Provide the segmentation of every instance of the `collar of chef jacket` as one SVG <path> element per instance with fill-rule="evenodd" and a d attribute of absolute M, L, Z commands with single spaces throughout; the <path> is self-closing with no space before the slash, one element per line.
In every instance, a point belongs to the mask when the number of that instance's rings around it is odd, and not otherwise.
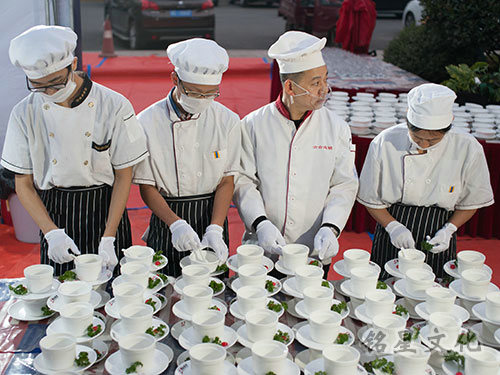
<path fill-rule="evenodd" d="M 73 100 L 70 104 L 70 108 L 74 108 L 83 103 L 89 94 L 91 90 L 92 86 L 92 82 L 88 75 L 83 72 L 76 72 L 84 81 L 77 94 Z"/>
<path fill-rule="evenodd" d="M 408 151 L 412 154 L 418 154 L 418 148 L 416 144 L 411 138 L 409 130 L 408 130 L 407 134 L 408 146 Z M 432 153 L 434 152 L 443 150 L 448 139 L 448 132 L 447 132 L 438 144 L 438 146 L 432 149 L 427 151 L 427 153 Z"/>
<path fill-rule="evenodd" d="M 275 102 L 276 107 L 279 113 L 283 115 L 287 120 L 294 121 L 291 118 L 289 110 L 286 107 L 282 101 L 281 96 L 280 94 Z M 312 111 L 307 111 L 301 120 L 301 125 L 312 113 Z"/>

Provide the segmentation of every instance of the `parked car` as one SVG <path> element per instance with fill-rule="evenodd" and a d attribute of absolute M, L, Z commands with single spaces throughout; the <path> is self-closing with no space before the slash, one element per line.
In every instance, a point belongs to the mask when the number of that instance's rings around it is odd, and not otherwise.
<path fill-rule="evenodd" d="M 374 0 L 376 5 L 376 10 L 378 15 L 386 15 L 393 14 L 399 17 L 402 17 L 405 7 L 410 0 Z"/>
<path fill-rule="evenodd" d="M 418 25 L 421 23 L 422 15 L 423 8 L 419 1 L 420 0 L 411 0 L 407 5 L 404 10 L 402 19 L 403 21 L 403 26 L 406 27 L 413 25 Z"/>
<path fill-rule="evenodd" d="M 213 39 L 215 34 L 215 14 L 213 0 L 106 0 L 105 11 L 105 17 L 110 17 L 113 31 L 113 35 L 128 42 L 131 49 L 138 49 L 148 42 L 167 41 L 177 41 L 194 37 L 201 37 Z"/>

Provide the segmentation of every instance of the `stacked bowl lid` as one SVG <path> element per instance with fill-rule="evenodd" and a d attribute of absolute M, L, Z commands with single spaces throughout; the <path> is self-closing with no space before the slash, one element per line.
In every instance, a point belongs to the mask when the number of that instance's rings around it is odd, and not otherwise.
<path fill-rule="evenodd" d="M 500 121 L 500 105 L 488 105 L 485 107 L 479 104 L 473 103 L 466 103 L 462 106 L 455 104 L 453 109 L 454 115 L 453 126 L 458 132 L 471 133 L 478 139 L 489 140 L 500 139 L 500 131 L 499 127 Z"/>

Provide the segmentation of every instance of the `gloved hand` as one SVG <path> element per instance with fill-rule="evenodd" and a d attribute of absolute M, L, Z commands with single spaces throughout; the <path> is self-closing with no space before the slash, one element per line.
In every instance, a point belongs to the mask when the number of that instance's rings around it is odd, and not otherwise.
<path fill-rule="evenodd" d="M 114 243 L 115 241 L 115 237 L 102 237 L 98 249 L 98 253 L 103 259 L 103 265 L 107 268 L 111 270 L 118 264 L 118 260 L 116 255 Z"/>
<path fill-rule="evenodd" d="M 53 261 L 60 264 L 72 261 L 75 257 L 68 251 L 71 250 L 75 255 L 80 255 L 80 252 L 73 240 L 65 233 L 64 229 L 55 229 L 48 232 L 44 236 L 48 243 L 48 257 Z"/>
<path fill-rule="evenodd" d="M 390 237 L 391 242 L 395 247 L 399 249 L 404 248 L 408 249 L 415 248 L 415 241 L 411 232 L 402 224 L 395 220 L 386 225 L 385 229 L 388 233 Z"/>
<path fill-rule="evenodd" d="M 446 223 L 441 229 L 436 232 L 433 238 L 428 241 L 429 244 L 434 245 L 430 252 L 434 254 L 440 253 L 445 251 L 449 248 L 449 244 L 452 236 L 457 230 L 457 228 L 454 224 L 450 223 Z"/>
<path fill-rule="evenodd" d="M 275 254 L 282 255 L 282 248 L 286 243 L 284 238 L 280 232 L 273 223 L 269 220 L 264 220 L 257 225 L 256 231 L 258 239 L 259 245 L 264 248 L 264 250 L 270 254 Z"/>
<path fill-rule="evenodd" d="M 315 236 L 314 241 L 314 250 L 319 252 L 318 256 L 320 260 L 331 258 L 336 256 L 339 250 L 339 245 L 338 240 L 334 232 L 328 227 L 321 227 Z"/>
<path fill-rule="evenodd" d="M 208 247 L 214 250 L 219 260 L 219 264 L 225 263 L 228 257 L 228 248 L 226 244 L 223 239 L 223 228 L 216 224 L 212 224 L 207 227 L 201 243 L 203 247 Z"/>
<path fill-rule="evenodd" d="M 172 235 L 172 243 L 175 249 L 181 252 L 192 250 L 196 250 L 201 249 L 202 245 L 200 240 L 197 234 L 189 224 L 185 220 L 179 219 L 170 225 L 169 229 Z"/>

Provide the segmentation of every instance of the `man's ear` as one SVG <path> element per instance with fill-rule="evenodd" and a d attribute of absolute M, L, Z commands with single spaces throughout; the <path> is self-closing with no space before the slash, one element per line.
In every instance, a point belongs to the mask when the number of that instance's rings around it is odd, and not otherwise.
<path fill-rule="evenodd" d="M 176 72 L 174 70 L 171 74 L 171 80 L 175 87 L 176 86 L 178 85 L 178 77 Z"/>
<path fill-rule="evenodd" d="M 283 92 L 290 96 L 294 96 L 295 94 L 292 89 L 293 88 L 293 84 L 291 80 L 289 79 L 287 79 L 283 84 Z"/>
<path fill-rule="evenodd" d="M 79 58 L 75 56 L 72 62 L 71 67 L 72 71 L 76 71 L 77 67 L 78 59 Z"/>

